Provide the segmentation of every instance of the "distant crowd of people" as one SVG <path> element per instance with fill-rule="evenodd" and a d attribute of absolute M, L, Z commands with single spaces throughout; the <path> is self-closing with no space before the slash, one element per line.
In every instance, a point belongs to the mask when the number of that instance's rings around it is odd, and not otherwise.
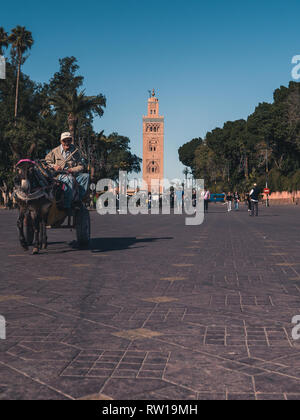
<path fill-rule="evenodd" d="M 250 192 L 245 195 L 245 201 L 248 207 L 249 216 L 258 216 L 258 205 L 259 201 L 260 191 L 256 183 L 254 183 L 252 188 Z M 224 203 L 227 207 L 227 211 L 230 212 L 233 210 L 238 212 L 241 199 L 241 197 L 237 190 L 233 193 L 231 192 L 223 193 Z M 209 190 L 205 188 L 204 193 L 204 212 L 208 212 L 208 208 L 211 198 L 211 194 Z"/>
<path fill-rule="evenodd" d="M 192 196 L 186 195 L 184 193 L 184 189 L 180 187 L 174 189 L 168 194 L 162 194 L 147 192 L 140 192 L 141 196 L 141 199 L 137 200 L 137 206 L 142 205 L 142 203 L 146 203 L 146 205 L 149 210 L 153 207 L 157 207 L 161 208 L 163 204 L 168 205 L 172 208 L 176 209 L 179 213 L 183 208 L 183 204 L 186 208 L 191 206 L 195 207 L 197 200 L 196 190 L 192 189 Z M 204 212 L 207 213 L 209 208 L 209 203 L 213 201 L 216 195 L 218 196 L 218 201 L 222 202 L 227 208 L 227 212 L 236 211 L 240 210 L 240 204 L 242 200 L 240 193 L 238 191 L 219 194 L 211 194 L 209 190 L 205 188 L 201 197 L 204 202 Z M 254 184 L 250 192 L 243 195 L 243 199 L 248 208 L 249 216 L 258 216 L 258 207 L 260 192 L 257 184 Z M 101 194 L 101 193 L 92 192 L 90 198 L 91 200 L 90 207 L 95 209 L 97 200 Z M 114 195 L 116 196 L 116 208 L 119 209 L 119 193 L 117 190 Z M 130 196 L 126 195 L 129 201 Z M 108 202 L 103 205 L 108 205 Z"/>

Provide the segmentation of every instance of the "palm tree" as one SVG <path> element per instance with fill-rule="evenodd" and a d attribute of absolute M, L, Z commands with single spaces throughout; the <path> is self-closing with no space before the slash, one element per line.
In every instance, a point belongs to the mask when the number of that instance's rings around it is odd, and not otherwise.
<path fill-rule="evenodd" d="M 103 108 L 106 107 L 106 98 L 101 94 L 94 96 L 85 96 L 85 92 L 81 91 L 78 95 L 77 90 L 74 90 L 73 93 L 67 93 L 52 97 L 50 100 L 50 105 L 54 106 L 54 107 L 57 112 L 61 112 L 67 114 L 67 118 L 70 132 L 72 136 L 74 144 L 77 140 L 77 130 L 79 118 L 81 116 L 85 116 L 89 114 L 97 115 L 101 117 L 104 113 Z"/>
<path fill-rule="evenodd" d="M 19 83 L 21 66 L 24 62 L 23 55 L 27 50 L 31 48 L 34 42 L 32 37 L 32 33 L 25 28 L 18 25 L 17 27 L 13 29 L 11 34 L 8 39 L 8 40 L 12 47 L 12 51 L 16 54 L 17 60 L 18 69 L 17 74 L 16 88 L 15 107 L 15 111 L 14 115 L 15 119 L 15 125 L 17 117 L 18 109 Z"/>
<path fill-rule="evenodd" d="M 3 50 L 4 48 L 8 48 L 9 43 L 8 42 L 8 35 L 5 31 L 3 27 L 0 27 L 0 55 L 3 55 Z"/>

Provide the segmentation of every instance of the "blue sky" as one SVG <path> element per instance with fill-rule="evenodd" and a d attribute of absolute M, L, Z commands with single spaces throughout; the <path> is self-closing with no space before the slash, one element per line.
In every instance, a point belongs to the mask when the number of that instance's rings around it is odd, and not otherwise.
<path fill-rule="evenodd" d="M 78 60 L 80 67 L 79 73 L 85 77 L 84 87 L 88 95 L 103 93 L 107 98 L 107 106 L 104 116 L 95 120 L 94 126 L 97 131 L 104 129 L 106 134 L 115 131 L 130 138 L 132 151 L 142 157 L 142 117 L 146 112 L 148 89 L 155 88 L 160 102 L 160 111 L 165 117 L 165 176 L 170 178 L 182 176 L 183 167 L 178 160 L 178 147 L 195 137 L 204 137 L 207 131 L 223 125 L 227 121 L 247 117 L 259 102 L 272 100 L 273 90 L 282 85 L 287 85 L 291 79 L 292 57 L 300 53 L 299 29 L 300 2 L 292 0 L 286 1 L 239 1 L 163 0 L 159 1 L 131 0 L 87 0 L 83 2 L 53 0 L 49 2 L 16 0 L 1 6 L 0 25 L 9 31 L 18 24 L 32 31 L 35 43 L 23 70 L 35 81 L 46 82 L 58 69 L 58 58 L 74 55 Z"/>

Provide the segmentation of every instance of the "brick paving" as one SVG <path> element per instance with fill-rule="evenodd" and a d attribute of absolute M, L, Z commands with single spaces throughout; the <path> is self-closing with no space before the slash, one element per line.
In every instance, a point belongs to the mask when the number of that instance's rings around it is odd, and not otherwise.
<path fill-rule="evenodd" d="M 74 239 L 74 233 L 66 230 L 49 230 L 49 248 L 36 257 L 24 252 L 17 243 L 16 226 L 16 212 L 0 210 L 0 256 L 1 260 L 0 313 L 7 319 L 7 340 L 0 340 L 0 399 L 164 399 L 204 400 L 209 399 L 239 400 L 300 399 L 300 342 L 292 339 L 292 317 L 300 313 L 300 239 L 299 234 L 300 208 L 293 207 L 262 208 L 259 218 L 249 218 L 246 209 L 228 214 L 222 206 L 212 204 L 202 226 L 184 226 L 184 216 L 101 216 L 92 212 L 93 239 L 89 250 L 74 250 L 67 244 Z"/>

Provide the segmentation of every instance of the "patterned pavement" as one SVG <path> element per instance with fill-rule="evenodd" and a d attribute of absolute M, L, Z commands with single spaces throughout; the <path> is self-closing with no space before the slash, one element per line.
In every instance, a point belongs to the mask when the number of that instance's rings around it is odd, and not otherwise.
<path fill-rule="evenodd" d="M 49 230 L 49 249 L 34 257 L 20 249 L 16 239 L 16 212 L 0 210 L 0 255 L 1 261 L 0 312 L 7 320 L 7 339 L 0 341 L 0 399 L 125 399 L 136 400 L 265 399 L 300 399 L 300 342 L 292 339 L 292 318 L 300 313 L 300 239 L 299 234 L 300 208 L 294 207 L 262 208 L 259 218 L 249 218 L 246 209 L 228 214 L 223 206 L 213 205 L 202 226 L 185 226 L 183 216 L 101 216 L 92 212 L 92 242 L 89 250 L 74 250 L 67 244 L 74 239 L 74 231 Z"/>

